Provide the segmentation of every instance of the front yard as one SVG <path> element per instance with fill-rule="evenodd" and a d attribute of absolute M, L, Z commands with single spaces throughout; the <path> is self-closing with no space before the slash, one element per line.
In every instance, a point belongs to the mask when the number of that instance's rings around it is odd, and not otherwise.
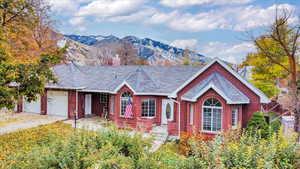
<path fill-rule="evenodd" d="M 266 168 L 296 169 L 300 167 L 300 146 L 293 138 L 287 139 L 280 134 L 276 134 L 264 139 L 259 137 L 249 135 L 246 133 L 242 134 L 237 131 L 232 131 L 211 141 L 205 141 L 200 136 L 182 140 L 177 144 L 173 142 L 167 143 L 157 151 L 151 153 L 152 140 L 145 138 L 139 134 L 132 135 L 130 131 L 111 128 L 98 132 L 81 129 L 75 129 L 69 124 L 62 122 L 53 123 L 41 126 L 0 135 L 0 169 L 43 169 L 47 168 L 60 169 L 89 169 L 93 168 L 110 169 L 178 169 L 237 168 L 251 168 L 255 169 Z M 7 119 L 8 123 L 19 122 L 23 120 L 11 118 Z M 100 123 L 103 125 L 101 121 L 93 121 L 93 123 Z"/>
<path fill-rule="evenodd" d="M 71 135 L 74 130 L 70 125 L 60 122 L 55 123 L 38 127 L 22 130 L 16 132 L 0 135 L 0 168 L 8 168 L 8 166 L 12 165 L 17 162 L 23 157 L 30 153 L 33 147 L 40 145 L 45 145 L 50 144 L 57 139 L 64 139 L 70 135 Z"/>

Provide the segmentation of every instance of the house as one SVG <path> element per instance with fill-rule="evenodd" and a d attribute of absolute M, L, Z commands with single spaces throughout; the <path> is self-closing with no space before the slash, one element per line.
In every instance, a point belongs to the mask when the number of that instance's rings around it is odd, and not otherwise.
<path fill-rule="evenodd" d="M 34 112 L 42 114 L 58 115 L 73 118 L 77 112 L 80 119 L 92 114 L 103 117 L 105 116 L 116 123 L 120 127 L 128 126 L 149 131 L 155 126 L 164 126 L 167 130 L 169 135 L 178 136 L 179 131 L 191 132 L 196 131 L 209 135 L 213 135 L 236 126 L 245 126 L 254 112 L 260 111 L 263 104 L 269 103 L 269 99 L 258 89 L 243 78 L 220 59 L 215 59 L 205 66 L 92 66 L 80 66 L 74 63 L 58 65 L 52 68 L 59 81 L 57 84 L 48 84 L 44 92 L 37 101 L 30 103 L 24 101 L 19 103 L 18 107 L 18 111 Z M 133 116 L 129 118 L 125 118 L 125 113 L 128 102 L 132 102 L 132 108 Z"/>

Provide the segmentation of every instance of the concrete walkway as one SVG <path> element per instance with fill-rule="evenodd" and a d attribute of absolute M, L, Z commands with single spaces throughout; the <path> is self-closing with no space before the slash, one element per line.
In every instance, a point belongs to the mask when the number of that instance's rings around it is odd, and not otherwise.
<path fill-rule="evenodd" d="M 17 131 L 19 130 L 31 128 L 52 123 L 59 121 L 65 120 L 67 118 L 65 117 L 54 116 L 46 115 L 42 115 L 29 113 L 9 114 L 5 114 L 1 113 L 0 118 L 1 118 L 0 123 L 2 124 L 0 127 L 0 135 L 8 133 Z"/>
<path fill-rule="evenodd" d="M 140 134 L 144 138 L 153 138 L 153 144 L 151 148 L 150 149 L 151 152 L 155 152 L 156 151 L 166 142 L 168 137 L 167 130 L 166 126 L 156 126 L 158 127 L 154 127 L 152 131 L 149 133 L 144 133 L 136 131 L 132 131 L 128 133 L 131 135 Z M 109 130 L 109 128 L 104 126 L 108 125 L 110 125 L 106 123 L 110 123 L 103 120 L 98 117 L 92 117 L 88 118 L 85 118 L 77 120 L 76 125 L 77 128 L 94 131 L 105 131 Z M 75 126 L 74 120 L 66 120 L 68 121 L 64 121 L 64 123 L 73 125 L 72 126 L 72 127 L 76 127 Z"/>

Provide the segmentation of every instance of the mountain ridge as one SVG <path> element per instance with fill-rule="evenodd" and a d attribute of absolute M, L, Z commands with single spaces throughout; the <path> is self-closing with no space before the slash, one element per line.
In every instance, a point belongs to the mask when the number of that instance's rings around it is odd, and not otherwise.
<path fill-rule="evenodd" d="M 112 55 L 116 55 L 115 47 L 127 42 L 132 44 L 134 49 L 137 51 L 138 57 L 142 58 L 153 64 L 158 60 L 167 60 L 172 62 L 179 63 L 182 61 L 182 57 L 184 54 L 184 49 L 178 48 L 177 47 L 148 38 L 140 38 L 131 35 L 120 38 L 116 36 L 112 35 L 105 36 L 101 35 L 79 35 L 72 34 L 68 35 L 63 35 L 67 38 L 85 45 L 91 47 L 95 47 L 102 50 L 106 51 L 106 54 L 109 53 L 110 57 L 115 57 Z M 192 62 L 196 62 L 207 63 L 209 59 L 203 55 L 192 51 L 190 53 L 190 58 Z M 112 50 L 108 53 L 107 50 Z"/>

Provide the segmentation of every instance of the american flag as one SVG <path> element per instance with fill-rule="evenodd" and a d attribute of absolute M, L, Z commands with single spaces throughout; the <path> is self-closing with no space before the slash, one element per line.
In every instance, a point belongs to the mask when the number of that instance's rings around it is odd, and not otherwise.
<path fill-rule="evenodd" d="M 125 113 L 125 118 L 131 118 L 133 116 L 132 109 L 132 104 L 130 99 L 129 97 L 128 102 L 126 106 Z"/>

